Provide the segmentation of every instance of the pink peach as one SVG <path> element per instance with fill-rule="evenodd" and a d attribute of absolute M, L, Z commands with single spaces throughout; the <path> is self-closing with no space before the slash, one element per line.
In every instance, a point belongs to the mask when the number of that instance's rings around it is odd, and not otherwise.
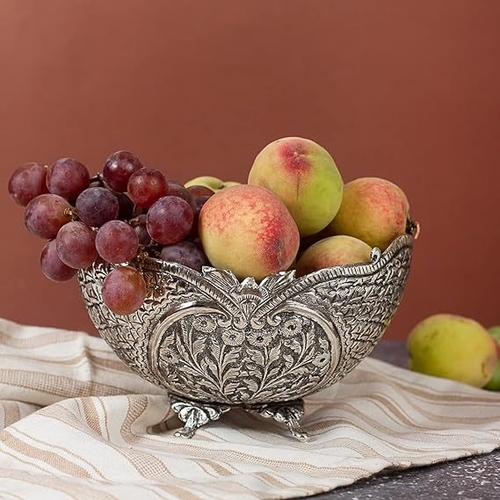
<path fill-rule="evenodd" d="M 202 207 L 199 218 L 199 234 L 202 246 L 212 267 L 231 270 L 239 279 L 251 276 L 258 280 L 288 268 L 296 256 L 299 245 L 299 232 L 296 224 L 288 210 L 281 200 L 268 190 L 260 187 L 243 184 L 222 189 L 210 197 Z"/>
<path fill-rule="evenodd" d="M 359 239 L 350 236 L 338 235 L 322 239 L 313 244 L 302 253 L 297 262 L 296 269 L 297 276 L 302 276 L 318 270 L 341 265 L 367 263 L 370 261 L 371 247 Z"/>
<path fill-rule="evenodd" d="M 289 210 L 298 226 L 301 236 L 306 236 L 314 234 L 326 227 L 332 220 L 339 209 L 342 197 L 343 181 L 340 173 L 330 153 L 322 146 L 311 140 L 299 137 L 286 137 L 272 142 L 262 149 L 255 159 L 248 176 L 248 183 L 264 187 L 272 191 L 282 200 Z"/>

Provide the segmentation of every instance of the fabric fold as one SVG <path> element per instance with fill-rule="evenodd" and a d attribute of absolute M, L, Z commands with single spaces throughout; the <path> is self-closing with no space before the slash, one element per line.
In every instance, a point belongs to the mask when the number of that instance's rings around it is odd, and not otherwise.
<path fill-rule="evenodd" d="M 309 443 L 296 442 L 282 425 L 236 408 L 200 430 L 189 440 L 173 436 L 181 424 L 171 409 L 165 391 L 143 380 L 124 366 L 103 340 L 80 332 L 19 325 L 0 319 L 0 492 L 15 494 L 22 498 L 163 499 L 268 499 L 307 496 L 347 485 L 386 469 L 405 469 L 491 451 L 500 446 L 500 394 L 477 389 L 451 381 L 424 376 L 368 357 L 341 382 L 306 399 L 306 412 L 302 422 L 311 439 Z"/>

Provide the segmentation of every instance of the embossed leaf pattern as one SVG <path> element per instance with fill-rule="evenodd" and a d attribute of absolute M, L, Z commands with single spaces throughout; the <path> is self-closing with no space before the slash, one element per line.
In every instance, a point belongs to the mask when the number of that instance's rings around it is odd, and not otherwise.
<path fill-rule="evenodd" d="M 90 316 L 100 334 L 126 364 L 146 379 L 163 386 L 170 392 L 201 401 L 248 405 L 297 399 L 336 382 L 348 373 L 369 353 L 385 330 L 401 299 L 410 264 L 411 242 L 408 238 L 383 255 L 374 263 L 356 268 L 335 268 L 296 280 L 291 272 L 265 278 L 259 285 L 250 279 L 241 283 L 229 272 L 205 268 L 203 274 L 152 260 L 143 269 L 149 292 L 147 300 L 137 312 L 127 316 L 115 316 L 104 306 L 100 292 L 101 284 L 111 267 L 99 265 L 79 272 L 80 289 Z"/>
<path fill-rule="evenodd" d="M 173 328 L 160 347 L 159 370 L 165 378 L 164 383 L 174 392 L 185 395 L 187 387 L 190 397 L 203 401 L 212 401 L 245 404 L 265 402 L 276 397 L 288 397 L 288 393 L 293 393 L 298 397 L 312 390 L 328 369 L 331 361 L 325 334 L 318 325 L 308 319 L 301 320 L 301 328 L 297 329 L 293 338 L 285 337 L 278 327 L 270 328 L 265 331 L 253 330 L 248 327 L 244 331 L 230 330 L 239 332 L 243 341 L 238 345 L 232 345 L 231 337 L 224 335 L 229 331 L 221 327 L 210 333 L 210 340 L 199 326 L 201 317 L 194 315 L 187 315 Z M 174 368 L 170 361 L 172 352 L 176 360 Z"/>

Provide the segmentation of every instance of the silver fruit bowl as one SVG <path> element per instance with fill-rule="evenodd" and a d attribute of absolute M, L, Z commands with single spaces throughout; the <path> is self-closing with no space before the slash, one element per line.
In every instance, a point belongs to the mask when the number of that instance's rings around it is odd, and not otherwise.
<path fill-rule="evenodd" d="M 252 277 L 239 281 L 230 271 L 204 267 L 202 272 L 145 256 L 130 264 L 141 269 L 148 286 L 148 296 L 139 310 L 129 315 L 115 315 L 103 304 L 100 285 L 112 267 L 106 264 L 97 264 L 78 273 L 81 292 L 90 317 L 101 336 L 128 367 L 145 379 L 166 389 L 170 397 L 172 408 L 185 425 L 175 434 L 191 438 L 197 429 L 234 407 L 240 407 L 286 424 L 294 437 L 304 441 L 309 438 L 298 423 L 304 412 L 303 398 L 332 385 L 347 375 L 372 351 L 389 324 L 401 300 L 409 270 L 416 225 L 408 234 L 398 237 L 383 253 L 375 247 L 368 264 L 337 266 L 320 270 L 298 278 L 290 271 L 268 276 L 258 283 Z"/>

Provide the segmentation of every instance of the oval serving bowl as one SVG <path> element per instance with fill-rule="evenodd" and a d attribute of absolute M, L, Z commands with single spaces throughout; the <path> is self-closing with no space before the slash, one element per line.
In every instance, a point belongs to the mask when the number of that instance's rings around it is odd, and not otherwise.
<path fill-rule="evenodd" d="M 304 412 L 302 399 L 339 381 L 355 368 L 374 348 L 388 326 L 401 300 L 409 272 L 415 231 L 395 239 L 383 253 L 374 248 L 369 264 L 337 266 L 324 269 L 296 278 L 293 270 L 265 277 L 258 284 L 252 277 L 239 281 L 230 271 L 204 267 L 201 273 L 183 266 L 144 256 L 129 264 L 140 268 L 148 286 L 148 296 L 139 310 L 129 315 L 115 315 L 103 304 L 100 285 L 113 266 L 98 264 L 79 272 L 78 277 L 81 292 L 90 317 L 99 333 L 123 362 L 143 378 L 166 389 L 171 399 L 172 407 L 185 426 L 175 434 L 190 438 L 198 428 L 236 406 L 286 424 L 293 435 L 300 440 L 307 440 L 309 436 L 300 428 L 299 421 Z"/>

